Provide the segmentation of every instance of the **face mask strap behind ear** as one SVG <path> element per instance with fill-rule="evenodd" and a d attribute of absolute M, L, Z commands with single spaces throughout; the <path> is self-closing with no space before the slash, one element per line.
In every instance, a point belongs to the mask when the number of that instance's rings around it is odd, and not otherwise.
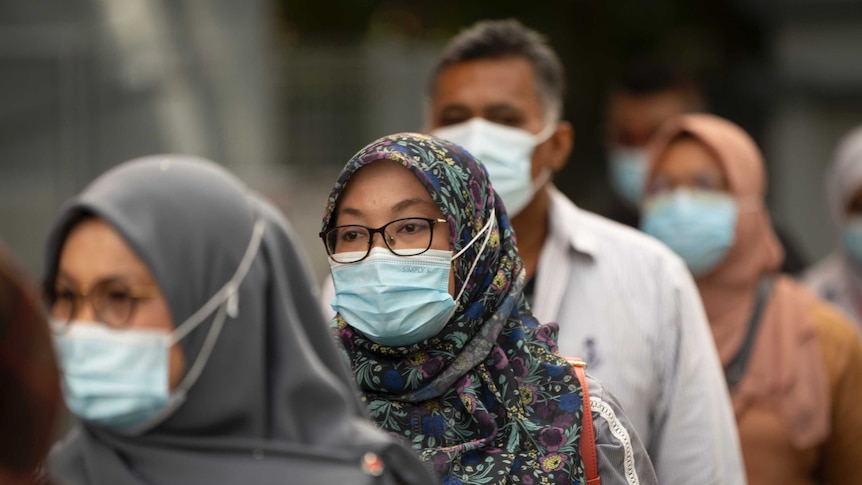
<path fill-rule="evenodd" d="M 484 233 L 485 237 L 481 247 L 478 251 L 470 270 L 464 280 L 464 283 L 455 300 L 456 304 L 459 301 L 467 286 L 466 284 L 472 275 L 490 239 L 492 232 L 492 228 L 496 219 L 495 208 L 492 207 L 489 219 L 485 226 L 465 247 L 452 257 L 453 261 L 459 257 L 477 241 Z"/>
<path fill-rule="evenodd" d="M 537 146 L 547 141 L 556 132 L 557 126 L 557 121 L 551 121 L 538 133 L 534 136 L 534 146 Z"/>
<path fill-rule="evenodd" d="M 171 344 L 178 342 L 200 324 L 222 304 L 227 303 L 227 314 L 233 318 L 238 317 L 238 288 L 246 275 L 258 251 L 264 231 L 265 225 L 264 220 L 257 220 L 254 227 L 250 241 L 245 253 L 232 278 L 188 319 L 176 328 L 172 335 Z"/>
<path fill-rule="evenodd" d="M 256 256 L 264 234 L 265 224 L 262 219 L 258 219 L 255 223 L 250 241 L 245 253 L 232 278 L 197 311 L 175 330 L 171 337 L 170 345 L 177 343 L 207 318 L 213 311 L 218 310 L 208 333 L 194 362 L 176 389 L 172 392 L 170 403 L 157 417 L 137 429 L 130 430 L 132 434 L 151 428 L 169 416 L 184 402 L 186 394 L 202 372 L 217 341 L 228 315 L 235 319 L 239 314 L 238 310 L 239 300 L 238 289 L 248 272 Z"/>

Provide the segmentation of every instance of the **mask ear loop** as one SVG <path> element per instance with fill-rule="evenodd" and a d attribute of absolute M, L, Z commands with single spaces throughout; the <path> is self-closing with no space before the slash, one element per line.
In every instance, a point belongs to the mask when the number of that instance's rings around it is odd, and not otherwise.
<path fill-rule="evenodd" d="M 534 137 L 534 146 L 537 146 L 545 142 L 556 132 L 557 126 L 557 122 L 550 122 L 538 133 Z"/>
<path fill-rule="evenodd" d="M 455 299 L 456 304 L 458 302 L 466 289 L 467 283 L 472 275 L 477 265 L 479 260 L 485 249 L 490 239 L 492 232 L 492 228 L 496 219 L 495 212 L 495 208 L 492 207 L 489 220 L 484 227 L 465 247 L 452 257 L 452 262 L 459 257 L 468 249 L 473 245 L 478 238 L 485 234 L 485 238 L 475 258 L 470 270 L 465 278 L 460 291 Z"/>
<path fill-rule="evenodd" d="M 238 293 L 239 287 L 247 274 L 257 254 L 265 229 L 265 222 L 259 218 L 255 223 L 250 241 L 245 253 L 232 278 L 197 311 L 176 329 L 168 340 L 168 347 L 178 342 L 199 325 L 214 311 L 218 310 L 208 333 L 194 362 L 176 389 L 172 392 L 168 406 L 157 416 L 148 422 L 138 427 L 129 430 L 129 434 L 137 434 L 153 427 L 161 422 L 173 413 L 185 400 L 185 396 L 202 372 L 224 326 L 228 315 L 235 319 L 239 314 L 238 309 L 239 300 Z"/>

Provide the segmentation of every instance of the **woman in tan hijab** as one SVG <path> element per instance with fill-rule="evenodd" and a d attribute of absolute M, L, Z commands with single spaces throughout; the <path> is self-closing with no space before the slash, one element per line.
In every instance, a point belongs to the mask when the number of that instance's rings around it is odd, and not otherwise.
<path fill-rule="evenodd" d="M 713 115 L 695 114 L 677 117 L 665 123 L 652 144 L 641 229 L 661 240 L 683 258 L 696 279 L 725 371 L 735 410 L 750 485 L 771 484 L 862 484 L 862 406 L 862 342 L 845 316 L 788 277 L 777 273 L 783 254 L 764 205 L 766 174 L 762 156 L 751 138 L 740 127 Z"/>

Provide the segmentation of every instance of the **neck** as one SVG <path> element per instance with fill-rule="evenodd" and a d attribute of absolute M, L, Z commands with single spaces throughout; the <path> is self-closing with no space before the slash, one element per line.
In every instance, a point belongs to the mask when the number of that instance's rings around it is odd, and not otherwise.
<path fill-rule="evenodd" d="M 758 279 L 728 284 L 713 276 L 696 280 L 697 285 L 721 361 L 726 364 L 737 352 L 747 329 L 757 291 Z"/>
<path fill-rule="evenodd" d="M 549 224 L 548 219 L 549 198 L 546 186 L 537 191 L 532 201 L 519 213 L 510 219 L 516 235 L 518 251 L 524 263 L 528 281 L 535 274 L 541 251 L 548 233 Z"/>

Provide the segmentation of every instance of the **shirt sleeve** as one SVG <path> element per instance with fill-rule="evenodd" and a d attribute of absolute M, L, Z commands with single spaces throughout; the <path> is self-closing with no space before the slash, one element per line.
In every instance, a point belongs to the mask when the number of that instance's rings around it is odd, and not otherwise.
<path fill-rule="evenodd" d="M 600 382 L 588 375 L 587 380 L 595 435 L 598 470 L 602 485 L 650 485 L 658 483 L 651 461 L 642 443 L 615 397 L 605 390 Z"/>
<path fill-rule="evenodd" d="M 667 264 L 662 305 L 666 310 L 668 332 L 658 338 L 664 341 L 654 363 L 662 369 L 661 391 L 651 421 L 652 435 L 648 446 L 660 483 L 668 485 L 697 484 L 746 484 L 746 479 L 735 417 L 722 368 L 698 291 L 690 274 L 681 261 L 677 260 Z"/>

